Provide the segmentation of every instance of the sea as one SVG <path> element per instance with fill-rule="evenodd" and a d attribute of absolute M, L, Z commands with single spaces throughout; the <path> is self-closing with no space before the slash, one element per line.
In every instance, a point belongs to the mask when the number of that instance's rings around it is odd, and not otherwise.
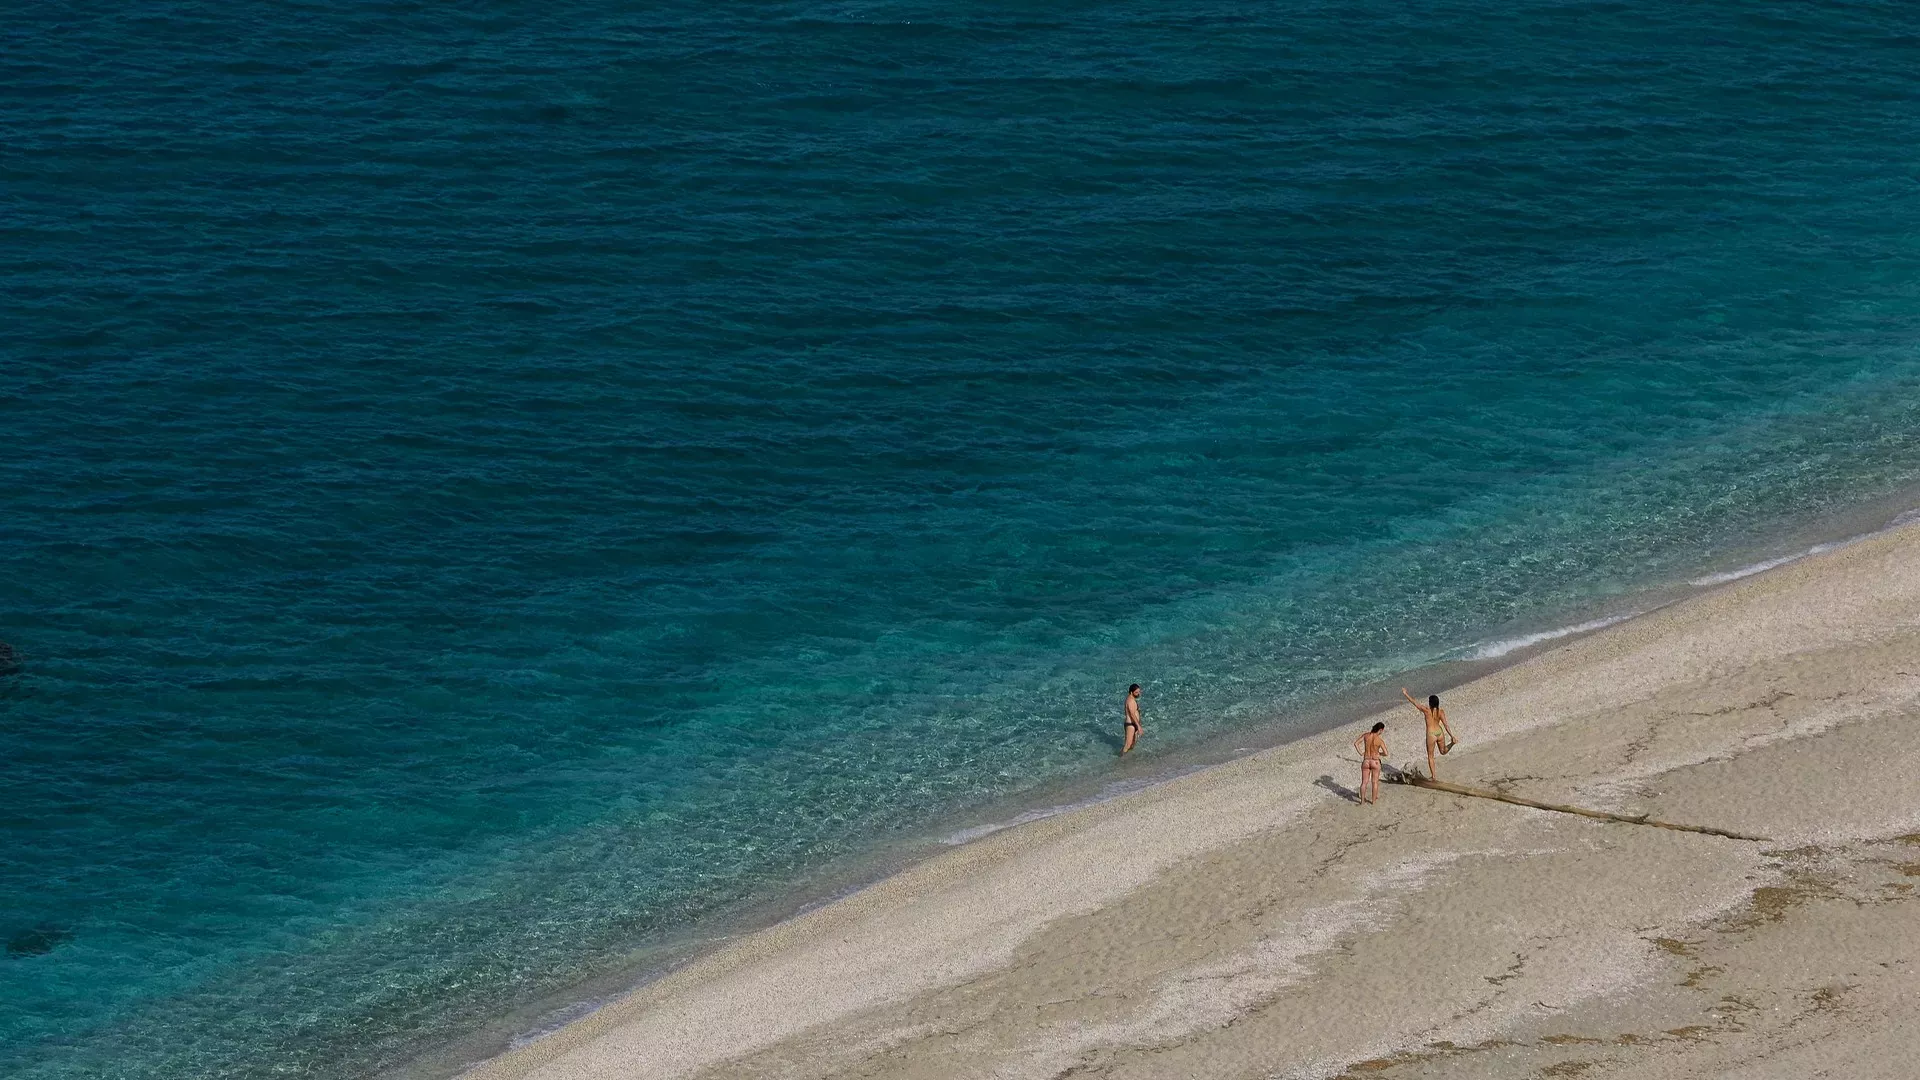
<path fill-rule="evenodd" d="M 1327 702 L 1377 686 L 1381 707 L 1435 664 L 1501 656 L 1889 520 L 1920 497 L 1920 6 L 1901 0 L 1198 0 L 633 2 L 74 0 L 14 5 L 0 21 L 0 630 L 0 1073 L 16 1080 L 350 1078 L 432 1072 L 534 1032 L 730 933 L 850 886 L 876 866 L 1108 782 L 1149 780 L 1197 747 L 1301 733 Z M 1143 748 L 1117 760 L 1121 693 L 1143 684 Z"/>

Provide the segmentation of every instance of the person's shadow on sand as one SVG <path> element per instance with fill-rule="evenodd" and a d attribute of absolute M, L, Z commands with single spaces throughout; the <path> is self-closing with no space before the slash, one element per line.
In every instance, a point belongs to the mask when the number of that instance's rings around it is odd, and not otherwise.
<path fill-rule="evenodd" d="M 1314 781 L 1315 785 L 1330 791 L 1350 802 L 1358 803 L 1360 800 L 1357 792 L 1342 785 L 1333 779 L 1331 775 L 1323 774 Z"/>

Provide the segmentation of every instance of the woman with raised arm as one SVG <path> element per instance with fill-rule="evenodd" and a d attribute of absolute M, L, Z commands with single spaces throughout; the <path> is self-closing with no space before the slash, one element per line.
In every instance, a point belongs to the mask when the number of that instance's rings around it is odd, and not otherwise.
<path fill-rule="evenodd" d="M 1427 757 L 1429 764 L 1429 778 L 1438 779 L 1436 765 L 1436 748 L 1441 756 L 1451 750 L 1456 741 L 1437 695 L 1430 695 L 1426 706 L 1421 705 L 1404 686 L 1403 692 L 1410 704 L 1422 713 L 1425 720 Z"/>

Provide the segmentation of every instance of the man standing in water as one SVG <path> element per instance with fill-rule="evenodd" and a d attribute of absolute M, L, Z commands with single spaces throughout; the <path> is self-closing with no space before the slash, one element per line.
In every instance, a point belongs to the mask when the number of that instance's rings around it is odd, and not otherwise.
<path fill-rule="evenodd" d="M 1124 723 L 1125 729 L 1124 744 L 1121 751 L 1122 755 L 1132 750 L 1141 731 L 1140 711 L 1138 703 L 1141 691 L 1140 684 L 1130 684 L 1124 703 Z"/>
<path fill-rule="evenodd" d="M 1442 756 L 1451 750 L 1456 740 L 1451 730 L 1437 695 L 1430 695 L 1426 706 L 1421 705 L 1404 686 L 1403 693 L 1411 704 L 1423 714 L 1426 727 L 1426 746 L 1429 765 L 1429 778 L 1438 780 L 1436 766 L 1436 747 Z"/>

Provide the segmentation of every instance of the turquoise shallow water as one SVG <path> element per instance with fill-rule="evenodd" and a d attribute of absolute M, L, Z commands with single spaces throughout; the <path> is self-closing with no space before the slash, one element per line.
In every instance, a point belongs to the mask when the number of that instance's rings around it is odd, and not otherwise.
<path fill-rule="evenodd" d="M 0 1074 L 39 1078 L 361 1076 L 461 1035 L 827 866 L 982 806 L 1110 769 L 1119 689 L 1146 683 L 1151 755 L 1281 717 L 1356 684 L 1770 551 L 1826 518 L 1920 482 L 1919 9 L 1902 4 L 1346 2 L 1283 5 L 655 4 L 222 6 L 138 0 L 12 12 L 0 56 L 0 433 L 0 632 L 25 662 L 0 685 Z"/>

